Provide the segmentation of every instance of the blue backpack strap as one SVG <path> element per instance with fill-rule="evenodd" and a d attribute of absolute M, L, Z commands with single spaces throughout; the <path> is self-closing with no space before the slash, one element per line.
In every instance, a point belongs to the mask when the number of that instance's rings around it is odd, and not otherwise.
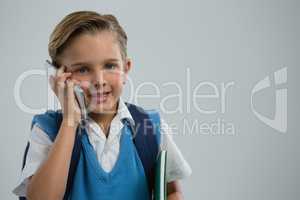
<path fill-rule="evenodd" d="M 149 194 L 152 200 L 152 195 L 154 187 L 155 164 L 159 150 L 160 136 L 160 118 L 158 113 L 154 112 L 147 112 L 142 108 L 132 104 L 126 103 L 127 107 L 131 114 L 135 123 L 134 134 L 134 143 L 136 147 L 137 151 L 142 163 L 147 178 Z"/>
<path fill-rule="evenodd" d="M 35 124 L 36 125 L 44 131 L 45 131 L 51 140 L 52 141 L 54 141 L 58 133 L 62 120 L 62 115 L 61 111 L 54 111 L 51 110 L 47 111 L 43 114 L 35 115 L 33 118 L 31 125 L 31 130 Z M 73 178 L 75 174 L 77 164 L 79 159 L 81 148 L 81 139 L 79 134 L 78 133 L 79 128 L 78 127 L 77 131 L 73 150 L 72 155 L 68 177 L 66 189 L 64 197 L 64 200 L 67 200 L 70 192 L 73 181 Z M 30 143 L 28 142 L 25 149 L 23 157 L 22 170 L 24 169 L 28 152 L 30 145 Z M 19 200 L 26 200 L 26 198 L 24 197 L 19 197 Z"/>
<path fill-rule="evenodd" d="M 28 141 L 24 152 L 22 164 L 22 171 L 24 169 L 26 161 L 27 153 L 28 155 L 28 150 L 30 146 L 30 144 Z M 19 200 L 26 200 L 26 197 L 19 197 Z"/>
<path fill-rule="evenodd" d="M 148 114 L 152 123 L 154 127 L 154 134 L 156 137 L 157 144 L 160 145 L 161 141 L 160 129 L 161 127 L 160 120 L 160 116 L 158 112 L 154 110 L 147 110 L 147 114 Z"/>
<path fill-rule="evenodd" d="M 70 165 L 67 182 L 66 188 L 63 200 L 67 200 L 69 197 L 73 183 L 74 178 L 77 166 L 80 157 L 81 149 L 82 151 L 81 139 L 81 135 L 83 134 L 79 134 L 79 128 L 81 132 L 82 131 L 84 130 L 80 127 L 77 128 L 77 130 L 74 145 L 72 154 L 71 159 Z"/>

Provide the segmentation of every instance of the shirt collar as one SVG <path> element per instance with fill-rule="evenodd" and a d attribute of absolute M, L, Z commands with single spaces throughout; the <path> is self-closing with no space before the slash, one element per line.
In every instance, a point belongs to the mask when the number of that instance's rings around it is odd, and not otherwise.
<path fill-rule="evenodd" d="M 120 120 L 126 119 L 130 121 L 130 123 L 134 124 L 133 125 L 135 124 L 133 118 L 128 109 L 128 108 L 125 103 L 122 99 L 121 97 L 119 100 L 118 110 L 117 115 L 119 115 Z"/>
<path fill-rule="evenodd" d="M 118 107 L 117 113 L 114 118 L 116 117 L 120 119 L 120 120 L 127 119 L 129 119 L 134 125 L 134 121 L 133 118 L 128 109 L 128 108 L 122 98 L 120 97 L 119 99 L 117 109 Z M 91 117 L 88 116 L 88 118 L 89 120 L 94 121 Z"/>
<path fill-rule="evenodd" d="M 114 126 L 118 126 L 123 127 L 123 123 L 121 122 L 125 119 L 130 121 L 129 122 L 133 125 L 135 125 L 133 118 L 128 109 L 128 108 L 122 98 L 120 96 L 118 103 L 118 108 L 117 113 L 114 117 L 111 122 L 111 125 L 114 127 L 110 127 L 113 129 L 117 127 Z M 88 124 L 87 122 L 88 127 L 92 129 L 93 130 L 97 133 L 101 132 L 101 128 L 99 126 L 92 118 L 88 117 Z M 116 134 L 117 136 L 117 133 L 114 133 L 114 131 L 111 132 L 114 136 Z"/>

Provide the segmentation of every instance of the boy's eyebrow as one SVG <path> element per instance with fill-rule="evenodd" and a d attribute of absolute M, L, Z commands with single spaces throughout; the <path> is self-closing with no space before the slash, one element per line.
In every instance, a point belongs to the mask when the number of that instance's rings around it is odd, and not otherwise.
<path fill-rule="evenodd" d="M 70 67 L 80 66 L 81 65 L 86 65 L 90 63 L 82 62 L 76 62 L 78 63 L 71 64 Z"/>
<path fill-rule="evenodd" d="M 114 61 L 119 61 L 121 59 L 114 58 L 110 58 L 108 59 L 107 59 L 103 62 Z"/>
<path fill-rule="evenodd" d="M 90 63 L 88 62 L 76 62 L 78 63 L 74 63 L 69 66 L 72 67 L 84 65 L 90 65 Z M 114 62 L 117 62 L 121 59 L 114 58 L 110 58 L 105 60 L 104 59 L 103 63 L 111 61 L 110 62 L 116 61 Z"/>

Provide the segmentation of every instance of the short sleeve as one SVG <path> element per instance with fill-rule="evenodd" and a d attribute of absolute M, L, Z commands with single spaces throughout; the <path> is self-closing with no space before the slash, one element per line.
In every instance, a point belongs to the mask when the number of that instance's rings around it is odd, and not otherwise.
<path fill-rule="evenodd" d="M 13 191 L 14 194 L 20 197 L 26 197 L 26 193 L 28 182 L 29 177 L 31 177 L 37 170 L 43 162 L 46 159 L 50 149 L 52 142 L 48 136 L 42 129 L 35 125 L 34 125 L 29 136 L 29 141 L 30 145 L 29 147 L 25 165 L 24 168 L 21 173 L 17 186 Z"/>
<path fill-rule="evenodd" d="M 166 122 L 162 119 L 161 120 L 161 140 L 160 149 L 163 150 L 167 150 L 167 161 L 166 176 L 167 182 L 171 182 L 177 180 L 186 178 L 190 176 L 192 172 L 191 168 L 188 163 L 183 156 L 181 152 L 175 143 L 172 137 L 173 133 L 171 129 Z"/>

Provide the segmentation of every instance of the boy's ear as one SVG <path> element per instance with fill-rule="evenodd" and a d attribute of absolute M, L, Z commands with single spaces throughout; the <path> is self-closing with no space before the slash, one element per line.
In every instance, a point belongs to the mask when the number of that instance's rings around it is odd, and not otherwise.
<path fill-rule="evenodd" d="M 131 69 L 132 65 L 132 60 L 130 58 L 126 58 L 124 65 L 124 74 L 125 72 L 126 76 Z"/>
<path fill-rule="evenodd" d="M 127 80 L 128 74 L 131 69 L 132 65 L 132 60 L 130 58 L 126 58 L 124 65 L 124 77 L 123 84 L 125 84 Z"/>

